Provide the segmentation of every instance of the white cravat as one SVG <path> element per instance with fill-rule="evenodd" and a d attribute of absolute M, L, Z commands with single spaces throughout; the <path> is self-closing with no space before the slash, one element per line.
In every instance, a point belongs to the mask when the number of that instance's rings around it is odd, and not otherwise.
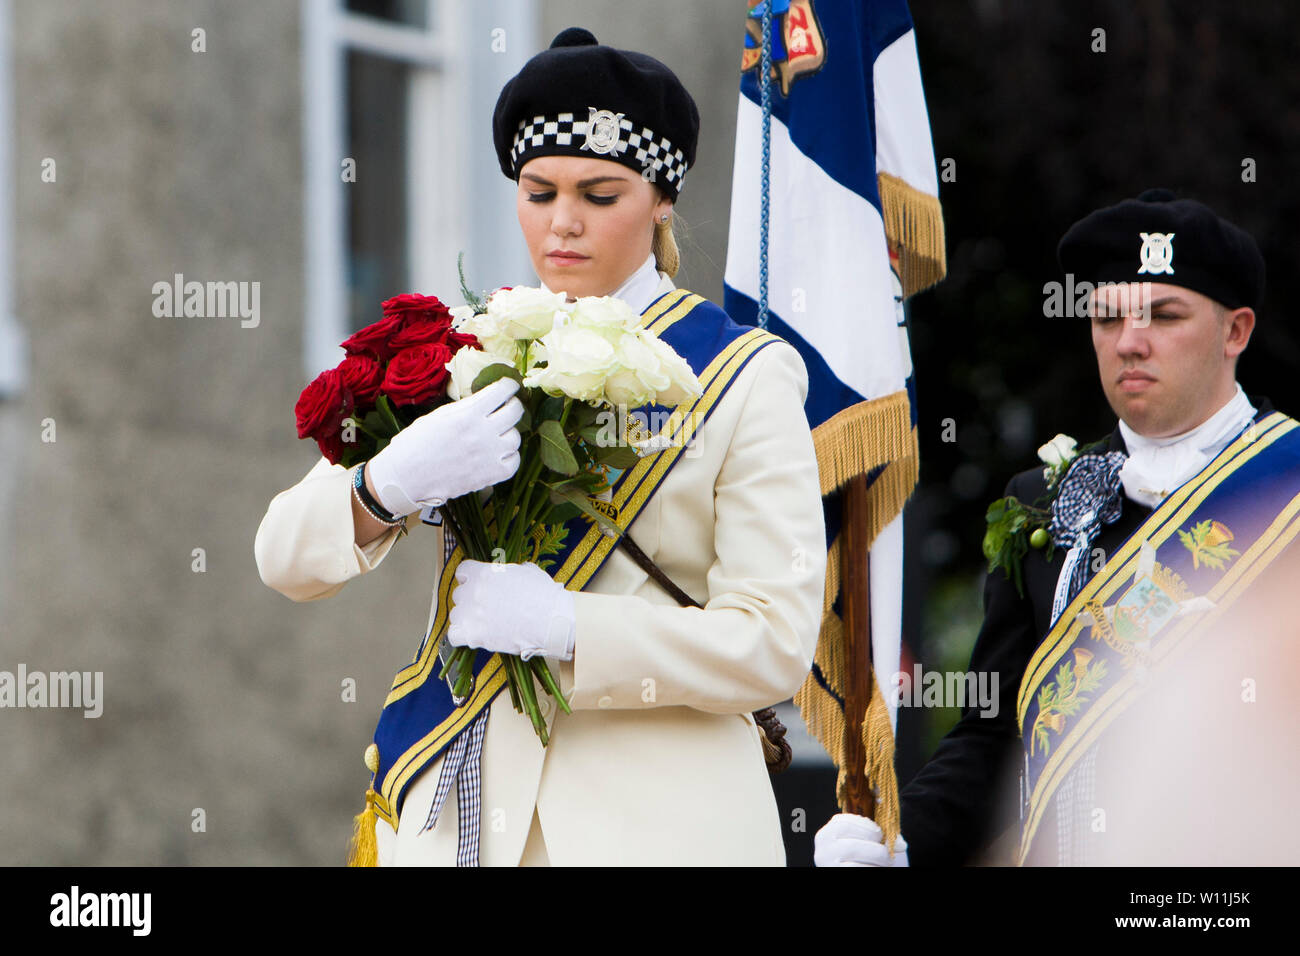
<path fill-rule="evenodd" d="M 1120 420 L 1119 427 L 1128 451 L 1128 457 L 1121 470 L 1120 475 L 1126 496 L 1139 503 L 1153 508 L 1172 492 L 1200 471 L 1254 419 L 1257 412 L 1238 383 L 1235 395 L 1227 404 L 1202 424 L 1180 435 L 1158 439 L 1143 437 Z"/>
<path fill-rule="evenodd" d="M 662 277 L 656 268 L 654 255 L 652 251 L 643 263 L 615 290 L 610 295 L 621 299 L 639 314 L 645 310 L 657 297 L 656 293 Z M 545 284 L 539 282 L 542 288 L 551 291 Z"/>

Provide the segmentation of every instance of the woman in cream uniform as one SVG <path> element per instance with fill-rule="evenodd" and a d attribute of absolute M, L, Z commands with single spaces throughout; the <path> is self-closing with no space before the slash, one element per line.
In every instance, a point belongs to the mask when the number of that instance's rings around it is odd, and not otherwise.
<path fill-rule="evenodd" d="M 510 653 L 543 652 L 574 712 L 567 716 L 542 696 L 551 741 L 545 749 L 505 692 L 492 700 L 482 743 L 478 859 L 483 865 L 784 864 L 782 828 L 752 712 L 793 696 L 811 667 L 822 611 L 825 568 L 825 533 L 813 443 L 803 408 L 808 374 L 795 348 L 778 339 L 754 353 L 629 529 L 629 536 L 703 608 L 682 607 L 619 548 L 581 591 L 566 590 L 532 565 L 506 565 L 503 573 L 468 559 L 459 567 L 448 641 Z M 670 280 L 678 267 L 670 216 L 685 173 L 694 160 L 699 118 L 693 100 L 668 68 L 646 55 L 602 46 L 585 29 L 569 28 L 506 85 L 497 104 L 493 130 L 502 171 L 518 184 L 519 221 L 541 284 L 571 297 L 612 294 L 642 313 L 664 295 L 686 299 Z M 297 602 L 325 598 L 384 561 L 398 534 L 374 515 L 394 520 L 426 504 L 505 480 L 518 467 L 518 402 L 505 385 L 427 414 L 366 466 L 362 488 L 353 493 L 354 470 L 320 461 L 299 483 L 273 498 L 256 537 L 255 555 L 264 582 Z M 449 796 L 435 826 L 425 827 L 446 752 L 424 769 L 407 790 L 396 832 L 382 819 L 376 825 L 380 863 L 455 865 L 458 841 L 457 801 Z"/>

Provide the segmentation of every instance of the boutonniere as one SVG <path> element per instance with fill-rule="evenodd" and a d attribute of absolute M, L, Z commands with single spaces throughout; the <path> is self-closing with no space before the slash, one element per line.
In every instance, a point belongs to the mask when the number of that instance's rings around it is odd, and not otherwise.
<path fill-rule="evenodd" d="M 1046 548 L 1046 560 L 1051 561 L 1055 544 L 1048 530 L 1053 514 L 1052 509 L 1060 489 L 1061 481 L 1078 458 L 1103 445 L 1104 439 L 1079 450 L 1076 440 L 1066 434 L 1059 434 L 1038 449 L 1039 458 L 1044 464 L 1043 473 L 1047 486 L 1045 493 L 1032 504 L 1027 504 L 1012 496 L 1001 498 L 991 503 L 986 513 L 986 531 L 983 541 L 983 551 L 988 563 L 990 573 L 1000 567 L 1014 583 L 1019 594 L 1023 597 L 1022 560 L 1031 547 L 1039 549 Z"/>

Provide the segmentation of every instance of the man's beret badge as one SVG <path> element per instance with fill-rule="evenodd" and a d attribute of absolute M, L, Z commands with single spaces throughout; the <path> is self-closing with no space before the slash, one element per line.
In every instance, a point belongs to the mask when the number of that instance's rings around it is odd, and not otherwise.
<path fill-rule="evenodd" d="M 1139 255 L 1141 262 L 1138 274 L 1175 274 L 1172 264 L 1173 250 L 1172 243 L 1175 233 L 1152 233 L 1140 232 L 1142 243 Z"/>

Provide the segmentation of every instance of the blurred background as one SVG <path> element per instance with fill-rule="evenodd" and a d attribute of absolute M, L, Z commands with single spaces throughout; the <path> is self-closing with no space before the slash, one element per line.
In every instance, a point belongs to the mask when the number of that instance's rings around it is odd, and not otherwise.
<path fill-rule="evenodd" d="M 457 303 L 456 256 L 462 249 L 473 288 L 535 283 L 514 213 L 514 185 L 500 173 L 492 146 L 490 115 L 501 85 L 565 26 L 585 25 L 604 43 L 651 53 L 679 73 L 702 115 L 699 160 L 677 210 L 684 263 L 675 283 L 721 302 L 745 0 L 667 0 L 651 5 L 598 0 L 241 0 L 0 0 L 0 443 L 0 670 L 104 672 L 103 716 L 87 720 L 79 710 L 0 710 L 0 864 L 338 864 L 369 778 L 360 760 L 393 675 L 419 644 L 433 582 L 433 547 L 413 534 L 382 565 L 327 601 L 296 605 L 261 584 L 251 543 L 268 501 L 311 468 L 318 451 L 295 437 L 292 406 L 305 382 L 336 361 L 336 344 L 397 291 L 431 291 Z M 984 507 L 1057 431 L 1088 441 L 1112 430 L 1083 322 L 1043 318 L 1043 285 L 1058 278 L 1053 255 L 1060 234 L 1084 213 L 1159 184 L 1203 200 L 1256 235 L 1269 265 L 1268 300 L 1238 376 L 1248 392 L 1293 413 L 1300 407 L 1300 338 L 1286 283 L 1300 265 L 1292 230 L 1300 205 L 1292 160 L 1300 149 L 1300 6 L 1289 3 L 939 1 L 912 5 L 937 157 L 952 164 L 940 187 L 948 240 L 949 278 L 911 303 L 921 445 L 921 483 L 906 513 L 905 665 L 963 671 L 979 622 Z M 785 819 L 807 816 L 786 835 L 791 864 L 810 862 L 812 834 L 833 811 L 833 769 L 787 708 L 798 759 L 776 786 Z M 154 284 L 179 281 L 259 283 L 258 319 L 158 316 Z M 916 771 L 957 714 L 903 708 L 899 728 L 899 781 Z"/>

